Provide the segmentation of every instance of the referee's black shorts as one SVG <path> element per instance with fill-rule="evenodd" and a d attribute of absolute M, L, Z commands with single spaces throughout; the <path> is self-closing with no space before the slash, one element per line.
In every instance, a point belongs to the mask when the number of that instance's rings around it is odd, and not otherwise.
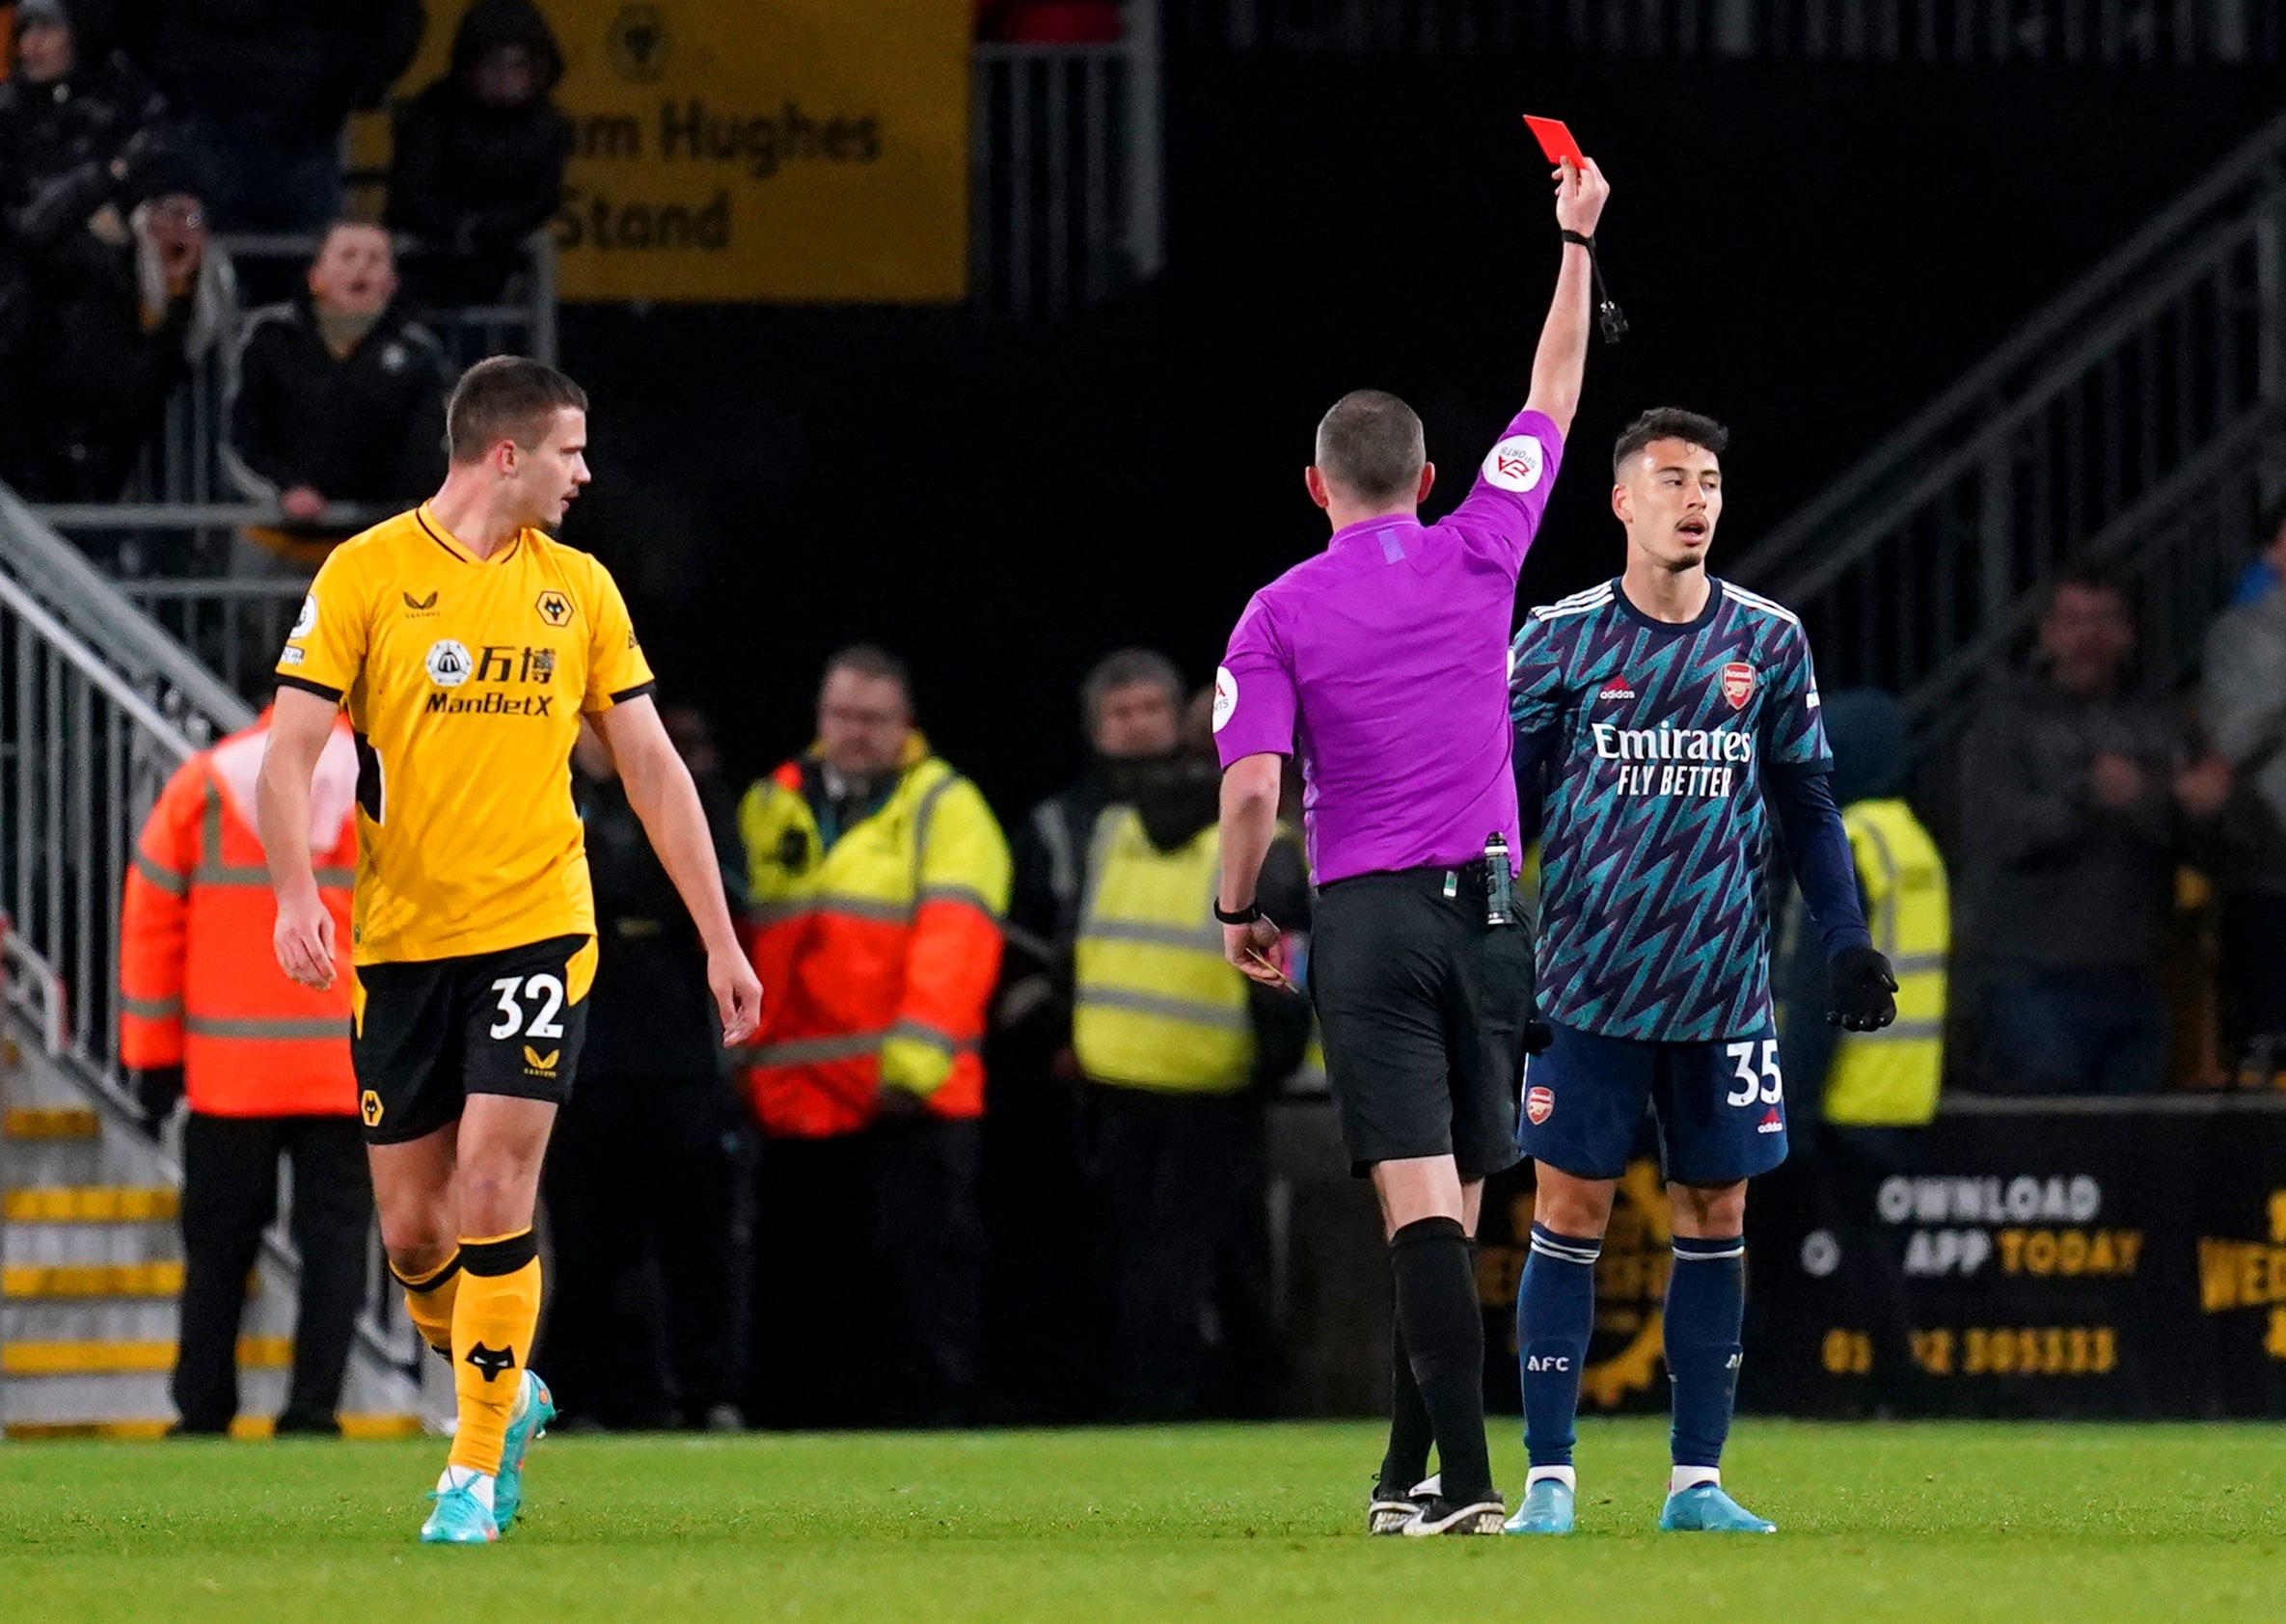
<path fill-rule="evenodd" d="M 1521 1159 L 1513 1134 L 1534 982 L 1530 932 L 1521 926 L 1487 928 L 1482 871 L 1474 864 L 1458 869 L 1423 869 L 1363 875 L 1326 885 L 1314 911 L 1309 976 L 1330 1081 L 1353 1172 L 1361 1175 L 1380 1161 L 1452 1154 L 1464 1181 L 1495 1174 Z"/>

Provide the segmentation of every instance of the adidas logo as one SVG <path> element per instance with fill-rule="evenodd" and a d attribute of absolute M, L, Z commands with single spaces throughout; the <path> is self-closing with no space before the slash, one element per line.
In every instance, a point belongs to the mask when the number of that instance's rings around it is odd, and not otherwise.
<path fill-rule="evenodd" d="M 1782 1116 L 1776 1108 L 1772 1106 L 1756 1128 L 1757 1134 L 1775 1134 L 1783 1132 L 1783 1123 Z"/>
<path fill-rule="evenodd" d="M 1623 683 L 1614 683 L 1603 688 L 1598 694 L 1599 701 L 1634 701 L 1638 696 L 1635 690 Z"/>

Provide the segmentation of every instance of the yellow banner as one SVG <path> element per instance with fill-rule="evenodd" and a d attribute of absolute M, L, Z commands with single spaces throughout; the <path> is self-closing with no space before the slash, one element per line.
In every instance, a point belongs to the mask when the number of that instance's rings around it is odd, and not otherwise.
<path fill-rule="evenodd" d="M 539 0 L 563 52 L 566 72 L 554 95 L 577 131 L 564 206 L 558 220 L 562 298 L 580 302 L 636 301 L 954 303 L 966 296 L 970 0 Z M 457 9 L 432 5 L 429 40 L 400 90 L 410 95 L 447 68 Z"/>

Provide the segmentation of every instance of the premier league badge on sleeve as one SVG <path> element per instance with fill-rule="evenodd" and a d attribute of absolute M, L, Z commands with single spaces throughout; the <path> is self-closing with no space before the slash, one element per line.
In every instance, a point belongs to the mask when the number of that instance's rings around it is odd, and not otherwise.
<path fill-rule="evenodd" d="M 1744 662 L 1730 662 L 1721 667 L 1720 684 L 1723 696 L 1733 710 L 1743 710 L 1753 697 L 1757 682 L 1757 673 L 1753 665 Z"/>
<path fill-rule="evenodd" d="M 1213 689 L 1211 718 L 1212 731 L 1217 734 L 1224 730 L 1235 712 L 1238 699 L 1238 687 L 1235 677 L 1225 665 L 1217 668 Z"/>
<path fill-rule="evenodd" d="M 1543 449 L 1538 440 L 1529 435 L 1516 435 L 1506 438 L 1496 445 L 1486 458 L 1482 471 L 1486 481 L 1498 488 L 1518 494 L 1528 494 L 1538 486 L 1544 467 Z"/>

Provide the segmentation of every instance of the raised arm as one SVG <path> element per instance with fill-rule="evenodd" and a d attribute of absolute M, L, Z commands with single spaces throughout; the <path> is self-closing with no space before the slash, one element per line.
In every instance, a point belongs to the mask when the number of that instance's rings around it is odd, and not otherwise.
<path fill-rule="evenodd" d="M 311 790 L 313 771 L 332 733 L 339 704 L 297 688 L 282 686 L 276 694 L 257 793 L 259 831 L 277 903 L 274 947 L 282 970 L 294 982 L 320 990 L 334 981 L 337 950 L 334 915 L 324 904 L 313 873 L 311 846 Z"/>
<path fill-rule="evenodd" d="M 726 1046 L 744 1042 L 758 1025 L 763 989 L 743 950 L 728 908 L 716 846 L 694 779 L 671 743 L 650 695 L 639 693 L 590 717 L 613 755 L 628 800 L 698 929 L 707 953 L 709 988 L 717 1003 Z"/>
<path fill-rule="evenodd" d="M 1589 251 L 1578 243 L 1565 242 L 1553 301 L 1534 359 L 1527 410 L 1543 414 L 1567 437 L 1579 403 L 1591 324 L 1592 268 Z M 1610 188 L 1592 158 L 1584 175 L 1565 162 L 1557 168 L 1556 216 L 1561 230 L 1592 237 Z"/>

